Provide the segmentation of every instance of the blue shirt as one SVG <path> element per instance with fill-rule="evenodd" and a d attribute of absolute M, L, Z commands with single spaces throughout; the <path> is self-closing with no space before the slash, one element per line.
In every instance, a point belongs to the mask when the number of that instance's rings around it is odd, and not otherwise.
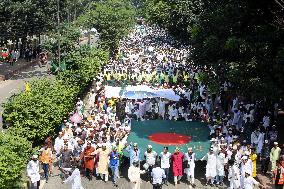
<path fill-rule="evenodd" d="M 130 161 L 130 165 L 134 164 L 133 163 L 133 162 L 138 161 L 140 161 L 140 152 L 139 148 L 136 152 L 131 146 L 128 146 L 125 150 L 129 153 Z"/>
<path fill-rule="evenodd" d="M 118 167 L 119 163 L 119 159 L 118 152 L 116 152 L 112 151 L 110 154 L 110 162 L 109 166 L 112 167 Z"/>

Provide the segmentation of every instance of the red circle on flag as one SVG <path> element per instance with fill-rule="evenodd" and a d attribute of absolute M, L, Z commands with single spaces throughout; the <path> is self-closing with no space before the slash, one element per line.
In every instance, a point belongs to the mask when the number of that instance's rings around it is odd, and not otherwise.
<path fill-rule="evenodd" d="M 192 137 L 190 136 L 185 135 L 181 134 L 173 133 L 154 133 L 148 137 L 149 139 L 150 140 L 155 143 L 165 145 L 180 145 L 185 144 L 191 141 Z"/>

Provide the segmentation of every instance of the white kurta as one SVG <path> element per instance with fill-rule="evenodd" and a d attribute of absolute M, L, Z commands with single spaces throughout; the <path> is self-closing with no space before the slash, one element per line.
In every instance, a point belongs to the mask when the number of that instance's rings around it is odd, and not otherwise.
<path fill-rule="evenodd" d="M 188 161 L 189 168 L 185 168 L 184 171 L 188 178 L 188 180 L 190 176 L 194 182 L 194 177 L 195 161 L 195 153 L 192 153 L 191 157 L 188 153 L 185 153 L 184 156 L 184 161 Z"/>
<path fill-rule="evenodd" d="M 253 189 L 254 187 L 254 185 L 258 185 L 260 183 L 256 181 L 253 177 L 249 176 L 250 177 L 245 177 L 244 180 L 244 188 L 247 189 Z"/>
<path fill-rule="evenodd" d="M 159 104 L 159 115 L 163 117 L 164 119 L 165 113 L 165 107 L 166 103 L 164 101 L 160 101 Z"/>
<path fill-rule="evenodd" d="M 30 160 L 28 164 L 27 165 L 27 176 L 30 177 L 32 183 L 35 183 L 40 180 L 39 167 L 39 161 Z"/>
<path fill-rule="evenodd" d="M 228 176 L 230 183 L 230 189 L 238 189 L 240 186 L 240 171 L 237 165 L 235 163 L 234 165 L 229 167 L 229 172 Z"/>
<path fill-rule="evenodd" d="M 206 171 L 206 175 L 207 179 L 209 177 L 215 177 L 217 174 L 217 161 L 216 156 L 217 155 L 208 153 L 201 159 L 203 160 L 207 160 Z"/>
<path fill-rule="evenodd" d="M 128 177 L 131 183 L 131 188 L 134 189 L 140 189 L 141 180 L 140 178 L 140 174 L 142 174 L 146 172 L 139 169 L 141 168 L 138 167 L 130 166 L 128 170 Z"/>
<path fill-rule="evenodd" d="M 72 189 L 83 189 L 83 187 L 81 185 L 81 179 L 80 172 L 78 168 L 77 168 L 72 172 L 71 176 L 70 176 L 63 182 L 65 183 L 72 182 Z"/>
<path fill-rule="evenodd" d="M 59 154 L 61 149 L 64 145 L 64 141 L 62 137 L 60 137 L 62 138 L 58 137 L 55 139 L 54 148 L 56 152 L 56 154 Z"/>
<path fill-rule="evenodd" d="M 90 93 L 89 95 L 88 104 L 90 107 L 94 107 L 94 105 L 96 97 L 96 93 Z"/>
<path fill-rule="evenodd" d="M 161 152 L 160 156 L 161 160 L 161 168 L 170 168 L 170 161 L 171 153 L 169 152 L 168 151 L 165 155 L 164 152 Z"/>
<path fill-rule="evenodd" d="M 219 155 L 217 157 L 217 175 L 221 176 L 225 176 L 224 166 L 227 161 L 227 160 L 226 158 Z"/>
<path fill-rule="evenodd" d="M 240 178 L 241 183 L 241 187 L 245 187 L 244 186 L 245 172 L 251 173 L 249 174 L 252 175 L 252 165 L 251 160 L 249 163 L 250 158 L 245 164 L 241 163 L 241 180 Z"/>

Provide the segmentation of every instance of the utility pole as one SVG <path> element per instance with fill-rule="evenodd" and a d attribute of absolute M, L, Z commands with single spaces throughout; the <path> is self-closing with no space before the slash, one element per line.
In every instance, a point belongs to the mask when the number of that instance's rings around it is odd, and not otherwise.
<path fill-rule="evenodd" d="M 58 26 L 58 64 L 59 62 L 58 66 L 60 67 L 61 59 L 61 54 L 60 50 L 61 52 L 60 43 L 60 0 L 57 0 L 57 18 L 58 24 L 57 22 Z"/>
<path fill-rule="evenodd" d="M 90 27 L 88 28 L 88 46 L 91 47 L 91 31 L 90 31 Z M 91 17 L 91 3 L 88 6 L 90 7 L 88 7 L 89 17 Z M 89 25 L 89 26 L 91 26 Z"/>

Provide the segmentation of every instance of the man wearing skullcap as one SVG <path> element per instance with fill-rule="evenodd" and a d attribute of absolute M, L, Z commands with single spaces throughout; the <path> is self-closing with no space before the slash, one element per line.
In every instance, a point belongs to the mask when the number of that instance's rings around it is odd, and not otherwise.
<path fill-rule="evenodd" d="M 117 151 L 117 147 L 115 146 L 112 147 L 112 152 L 110 152 L 109 157 L 110 158 L 109 161 L 109 167 L 111 168 L 112 176 L 112 180 L 115 187 L 118 187 L 117 182 L 117 181 L 119 177 L 119 153 Z"/>
<path fill-rule="evenodd" d="M 184 154 L 184 158 L 185 166 L 184 172 L 186 173 L 188 183 L 193 186 L 195 186 L 195 182 L 194 184 L 195 179 L 194 175 L 196 174 L 194 174 L 195 168 L 195 163 L 196 159 L 195 154 L 192 149 L 191 146 L 189 149 L 188 147 L 188 152 Z"/>
<path fill-rule="evenodd" d="M 150 180 L 150 174 L 154 165 L 155 165 L 157 157 L 157 154 L 154 150 L 153 152 L 152 145 L 148 145 L 147 151 L 144 154 L 144 156 L 146 161 L 147 162 L 143 165 L 144 167 L 147 172 L 148 179 Z"/>
<path fill-rule="evenodd" d="M 30 161 L 28 162 L 27 167 L 27 175 L 29 179 L 30 183 L 30 189 L 39 189 L 40 181 L 40 177 L 39 170 L 40 168 L 38 159 L 38 155 L 33 155 Z"/>
<path fill-rule="evenodd" d="M 102 146 L 102 148 L 100 148 L 94 153 L 98 154 L 98 160 L 99 158 L 98 166 L 96 170 L 97 170 L 97 174 L 100 174 L 101 178 L 102 178 L 102 180 L 104 175 L 104 180 L 105 182 L 108 181 L 108 175 L 109 157 L 110 150 L 107 148 L 105 143 L 103 143 Z"/>
<path fill-rule="evenodd" d="M 183 174 L 183 168 L 182 163 L 183 165 L 183 160 L 184 156 L 182 152 L 181 153 L 178 147 L 174 150 L 176 151 L 172 154 L 171 161 L 172 159 L 172 165 L 174 180 L 175 185 L 177 185 L 179 180 L 180 180 Z"/>
<path fill-rule="evenodd" d="M 276 161 L 279 159 L 281 150 L 278 146 L 278 142 L 274 142 L 273 145 L 274 145 L 270 152 L 270 157 L 271 167 L 271 171 L 274 171 L 276 167 Z"/>
<path fill-rule="evenodd" d="M 213 151 L 213 148 L 210 148 L 209 152 L 200 160 L 202 161 L 206 160 L 207 161 L 206 168 L 206 178 L 207 182 L 206 183 L 206 187 L 209 183 L 210 180 L 210 185 L 213 186 L 215 176 L 217 175 L 217 160 L 216 156 Z"/>
<path fill-rule="evenodd" d="M 83 165 L 85 169 L 86 177 L 90 180 L 92 180 L 92 177 L 94 169 L 94 157 L 96 155 L 92 153 L 95 151 L 95 148 L 90 145 L 92 145 L 91 141 L 87 141 L 87 145 L 84 150 L 81 154 L 80 158 L 83 162 Z"/>

